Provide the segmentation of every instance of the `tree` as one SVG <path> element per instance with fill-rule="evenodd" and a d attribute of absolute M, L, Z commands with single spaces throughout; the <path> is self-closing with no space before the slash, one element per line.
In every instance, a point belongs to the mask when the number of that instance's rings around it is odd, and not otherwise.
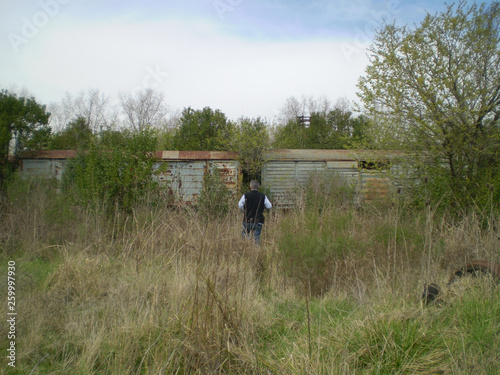
<path fill-rule="evenodd" d="M 54 134 L 51 138 L 49 148 L 53 150 L 79 150 L 88 149 L 91 147 L 93 140 L 93 134 L 86 120 L 86 119 L 79 117 L 77 119 L 69 123 L 66 129 Z"/>
<path fill-rule="evenodd" d="M 173 137 L 173 145 L 175 149 L 180 150 L 225 151 L 229 149 L 233 125 L 226 117 L 223 113 L 218 110 L 213 111 L 210 107 L 206 107 L 202 110 L 194 110 L 190 108 L 186 108 L 182 113 L 179 123 L 179 127 Z"/>
<path fill-rule="evenodd" d="M 270 148 L 270 135 L 267 125 L 259 118 L 254 119 L 246 118 L 242 118 L 237 121 L 232 138 L 232 145 L 231 149 L 238 152 L 241 166 L 245 176 L 248 180 L 259 179 L 264 160 L 263 159 L 263 152 Z"/>
<path fill-rule="evenodd" d="M 283 107 L 280 112 L 279 120 L 281 124 L 286 124 L 291 121 L 295 121 L 298 116 L 306 116 L 310 115 L 314 112 L 325 114 L 333 109 L 331 103 L 326 97 L 322 96 L 316 99 L 312 96 L 303 96 L 299 99 L 293 96 L 287 98 Z"/>
<path fill-rule="evenodd" d="M 332 110 L 326 114 L 315 112 L 311 113 L 309 126 L 305 129 L 304 134 L 305 148 L 312 149 L 330 149 L 341 148 L 332 141 L 334 141 L 336 133 L 335 129 L 332 126 L 333 122 L 331 121 L 335 118 Z"/>
<path fill-rule="evenodd" d="M 104 130 L 99 133 L 99 137 L 95 140 L 94 144 L 100 148 L 109 150 L 114 149 L 126 149 L 130 138 L 132 134 L 140 134 L 126 129 L 122 130 L 112 129 L 114 128 L 109 128 Z M 152 135 L 152 131 L 146 129 L 146 132 Z"/>
<path fill-rule="evenodd" d="M 296 118 L 292 119 L 291 117 L 284 125 L 279 125 L 274 128 L 273 133 L 273 142 L 272 144 L 273 148 L 282 149 L 302 149 L 307 148 L 305 140 L 306 140 L 305 134 L 307 130 L 305 126 Z"/>
<path fill-rule="evenodd" d="M 46 146 L 48 143 L 51 131 L 50 127 L 47 125 L 50 115 L 46 110 L 46 106 L 38 104 L 34 98 L 19 97 L 2 89 L 0 93 L 0 183 L 2 183 L 6 167 L 8 163 L 8 157 L 10 153 L 16 156 L 23 151 L 40 149 Z"/>
<path fill-rule="evenodd" d="M 367 120 L 365 116 L 354 117 L 348 102 L 341 98 L 333 107 L 323 106 L 320 111 L 314 111 L 310 112 L 310 119 L 308 123 L 301 122 L 298 117 L 290 118 L 285 125 L 280 125 L 275 128 L 273 146 L 276 148 L 305 149 L 344 149 L 366 144 L 367 139 L 366 132 L 366 126 Z M 287 104 L 286 108 L 291 108 L 289 104 L 294 102 L 289 100 Z"/>
<path fill-rule="evenodd" d="M 351 132 L 350 137 L 347 143 L 347 148 L 352 149 L 358 149 L 369 148 L 367 149 L 373 148 L 373 140 L 368 131 L 370 127 L 371 121 L 366 115 L 360 115 L 356 117 L 351 119 L 350 124 Z"/>
<path fill-rule="evenodd" d="M 150 88 L 146 88 L 137 92 L 133 95 L 120 94 L 120 98 L 122 109 L 127 117 L 127 122 L 134 131 L 142 131 L 147 127 L 157 127 L 166 123 L 167 109 L 163 93 L 154 90 Z"/>
<path fill-rule="evenodd" d="M 500 115 L 500 5 L 497 1 L 488 6 L 474 4 L 467 8 L 465 0 L 457 4 L 450 5 L 445 12 L 433 15 L 428 14 L 419 26 L 413 29 L 387 24 L 376 33 L 375 40 L 370 49 L 370 63 L 358 84 L 360 97 L 369 115 L 380 123 L 382 132 L 388 129 L 399 142 L 401 148 L 411 152 L 413 170 L 429 177 L 441 186 L 440 190 L 449 191 L 456 202 L 467 205 L 486 199 L 493 186 L 496 202 L 500 201 L 499 165 L 500 147 L 499 119 Z"/>
<path fill-rule="evenodd" d="M 113 122 L 112 117 L 108 112 L 109 98 L 100 93 L 98 89 L 91 89 L 86 91 L 82 91 L 74 97 L 68 93 L 64 98 L 62 102 L 62 108 L 59 109 L 59 116 L 67 120 L 69 119 L 82 118 L 86 120 L 88 126 L 92 131 L 94 135 L 100 132 Z"/>

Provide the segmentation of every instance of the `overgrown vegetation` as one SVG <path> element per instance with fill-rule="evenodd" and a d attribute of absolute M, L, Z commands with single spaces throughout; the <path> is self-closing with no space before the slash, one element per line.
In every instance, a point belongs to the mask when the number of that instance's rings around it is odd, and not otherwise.
<path fill-rule="evenodd" d="M 449 5 L 445 12 L 432 15 L 428 13 L 421 24 L 413 28 L 388 24 L 377 31 L 374 42 L 370 49 L 370 62 L 363 77 L 359 81 L 359 95 L 370 117 L 377 120 L 371 126 L 372 139 L 378 138 L 380 147 L 404 150 L 414 184 L 409 184 L 417 197 L 421 196 L 423 181 L 429 179 L 425 188 L 434 201 L 440 200 L 444 207 L 460 211 L 474 209 L 482 210 L 493 202 L 497 208 L 500 201 L 499 167 L 500 153 L 499 105 L 500 83 L 500 63 L 499 46 L 500 4 L 496 2 L 469 5 L 465 0 Z"/>
<path fill-rule="evenodd" d="M 78 156 L 68 160 L 66 170 L 63 176 L 63 188 L 66 194 L 71 197 L 78 203 L 84 206 L 90 204 L 95 207 L 104 206 L 109 210 L 119 209 L 129 211 L 148 192 L 156 193 L 155 189 L 156 183 L 152 177 L 161 170 L 154 169 L 156 145 L 157 141 L 152 133 L 146 131 L 139 133 L 132 133 L 125 137 L 123 145 L 112 147 L 98 145 L 87 151 L 82 150 Z"/>
<path fill-rule="evenodd" d="M 354 255 L 364 251 L 367 246 L 355 239 L 354 235 L 349 234 L 346 230 L 361 229 L 353 222 L 355 218 L 349 213 L 356 207 L 354 187 L 350 186 L 333 173 L 324 172 L 312 174 L 307 188 L 302 191 L 302 198 L 299 202 L 298 209 L 301 215 L 289 215 L 281 221 L 280 234 L 277 244 L 283 262 L 282 266 L 285 273 L 305 289 L 308 294 L 320 295 L 331 288 L 337 260 L 344 258 L 347 254 Z"/>
<path fill-rule="evenodd" d="M 197 204 L 197 208 L 201 216 L 211 219 L 220 219 L 226 216 L 230 209 L 232 195 L 225 183 L 224 177 L 216 166 L 213 169 L 206 172 L 203 178 L 203 184 Z"/>
<path fill-rule="evenodd" d="M 61 187 L 52 181 L 22 180 L 12 174 L 0 193 L 0 254 L 3 261 L 16 263 L 16 368 L 2 367 L 5 373 L 147 374 L 151 373 L 238 374 L 495 374 L 500 366 L 497 344 L 500 339 L 500 287 L 489 278 L 466 279 L 445 288 L 442 299 L 425 307 L 420 299 L 424 284 L 433 281 L 445 286 L 451 272 L 473 258 L 500 262 L 498 224 L 499 216 L 499 31 L 500 7 L 497 3 L 469 7 L 462 1 L 443 14 L 429 15 L 416 30 L 386 25 L 377 33 L 369 66 L 358 87 L 367 113 L 356 118 L 350 108 L 309 101 L 309 124 L 300 123 L 306 107 L 292 100 L 282 123 L 272 129 L 259 118 L 231 122 L 220 110 L 186 108 L 172 126 L 166 122 L 163 97 L 150 90 L 121 98 L 132 131 L 118 129 L 106 115 L 107 99 L 96 90 L 65 99 L 61 130 L 51 136 L 48 126 L 49 113 L 36 100 L 0 92 L 0 182 L 7 178 L 9 147 L 15 137 L 15 153 L 43 148 L 80 149 L 79 156 L 70 161 Z M 365 148 L 401 151 L 410 158 L 394 167 L 401 189 L 397 194 L 359 206 L 351 186 L 339 185 L 335 176 L 316 175 L 292 211 L 273 211 L 267 218 L 260 248 L 241 237 L 237 197 L 229 196 L 217 167 L 206 174 L 197 210 L 169 207 L 169 196 L 154 183 L 154 154 L 159 144 L 179 150 L 238 151 L 245 181 L 259 176 L 266 147 L 313 148 Z M 0 330 L 0 351 L 7 352 L 7 326 Z M 6 291 L 6 277 L 0 283 Z"/>
<path fill-rule="evenodd" d="M 46 107 L 36 102 L 34 98 L 20 96 L 3 89 L 0 92 L 0 193 L 3 187 L 4 179 L 9 176 L 9 172 L 12 167 L 9 163 L 9 156 L 17 156 L 23 151 L 40 149 L 47 146 L 51 130 L 47 123 L 51 114 L 46 111 Z"/>
<path fill-rule="evenodd" d="M 327 200 L 318 184 L 304 195 L 311 204 L 289 212 L 273 211 L 266 221 L 260 248 L 240 237 L 240 214 L 235 211 L 236 198 L 226 215 L 210 221 L 200 212 L 135 202 L 129 213 L 117 210 L 112 217 L 100 209 L 76 205 L 56 192 L 56 186 L 38 181 L 11 180 L 0 220 L 0 243 L 2 262 L 15 261 L 17 286 L 16 369 L 11 372 L 2 361 L 6 373 L 41 373 L 119 374 L 130 373 L 335 374 L 402 374 L 413 373 L 494 374 L 500 366 L 496 344 L 500 338 L 500 288 L 488 279 L 466 279 L 447 288 L 441 302 L 425 307 L 420 300 L 424 282 L 433 281 L 445 286 L 450 272 L 472 258 L 499 261 L 497 228 L 481 225 L 482 218 L 469 216 L 454 222 L 427 207 L 414 213 L 394 201 L 355 208 L 332 192 Z M 0 350 L 6 351 L 7 340 L 0 340 Z"/>

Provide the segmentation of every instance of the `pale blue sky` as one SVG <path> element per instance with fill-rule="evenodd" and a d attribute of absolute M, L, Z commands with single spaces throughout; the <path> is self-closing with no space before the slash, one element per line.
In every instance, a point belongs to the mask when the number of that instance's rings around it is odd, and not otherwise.
<path fill-rule="evenodd" d="M 163 92 L 172 109 L 213 107 L 222 111 L 232 118 L 261 116 L 271 121 L 289 96 L 325 96 L 333 102 L 340 98 L 356 100 L 356 82 L 367 66 L 366 47 L 371 43 L 375 30 L 383 21 L 409 24 L 420 23 L 426 12 L 434 13 L 445 9 L 445 2 L 425 0 L 390 0 L 386 1 L 364 0 L 186 0 L 182 1 L 82 0 L 0 0 L 0 87 L 27 89 L 42 103 L 59 102 L 66 92 L 73 94 L 86 89 L 98 89 L 115 101 L 119 92 L 127 93 L 139 88 L 154 88 Z"/>

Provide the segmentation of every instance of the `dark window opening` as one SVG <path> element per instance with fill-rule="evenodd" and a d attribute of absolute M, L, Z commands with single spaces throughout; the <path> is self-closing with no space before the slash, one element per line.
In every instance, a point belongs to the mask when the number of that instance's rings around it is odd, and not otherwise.
<path fill-rule="evenodd" d="M 369 170 L 386 170 L 390 169 L 390 162 L 388 161 L 359 161 L 358 165 L 360 169 Z"/>

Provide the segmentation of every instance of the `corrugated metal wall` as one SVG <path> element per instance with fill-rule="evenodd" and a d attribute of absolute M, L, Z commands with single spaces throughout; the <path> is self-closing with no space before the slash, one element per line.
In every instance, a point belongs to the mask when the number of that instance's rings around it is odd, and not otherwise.
<path fill-rule="evenodd" d="M 60 181 L 61 179 L 65 164 L 65 160 L 49 159 L 27 159 L 23 160 L 22 167 L 23 175 L 27 175 L 35 177 L 50 178 L 55 178 Z"/>
<path fill-rule="evenodd" d="M 329 173 L 355 188 L 358 202 L 369 200 L 386 195 L 390 187 L 385 170 L 370 169 L 366 161 L 387 158 L 388 153 L 375 155 L 368 152 L 341 150 L 271 150 L 264 154 L 264 164 L 262 172 L 262 184 L 273 198 L 273 205 L 280 207 L 292 207 L 300 193 L 300 189 L 306 187 L 312 175 L 316 173 Z M 176 202 L 191 204 L 196 203 L 203 187 L 203 177 L 210 171 L 218 169 L 227 188 L 234 194 L 238 193 L 241 172 L 237 153 L 230 152 L 180 151 L 160 151 L 155 154 L 158 160 L 156 167 L 166 164 L 165 171 L 155 178 L 170 190 Z M 35 176 L 61 179 L 66 159 L 75 156 L 75 151 L 43 151 L 26 155 L 21 159 L 20 172 L 23 176 Z"/>
<path fill-rule="evenodd" d="M 314 174 L 326 173 L 353 187 L 356 193 L 356 199 L 358 203 L 387 195 L 389 187 L 388 180 L 384 171 L 363 169 L 361 161 L 370 160 L 375 156 L 365 152 L 342 150 L 272 150 L 264 154 L 265 161 L 262 173 L 262 183 L 268 190 L 273 199 L 276 206 L 289 207 L 294 205 L 301 193 L 301 189 L 305 188 Z"/>
<path fill-rule="evenodd" d="M 165 171 L 159 174 L 156 178 L 170 190 L 176 202 L 181 203 L 195 204 L 202 190 L 204 177 L 208 171 L 211 172 L 218 168 L 222 180 L 230 192 L 234 195 L 238 192 L 238 188 L 239 162 L 235 160 L 191 160 L 187 161 L 181 160 L 163 160 L 155 165 L 158 169 L 162 164 L 166 164 Z"/>
<path fill-rule="evenodd" d="M 276 160 L 270 159 L 264 165 L 262 172 L 262 183 L 269 193 L 275 206 L 285 207 L 289 207 L 294 205 L 299 194 L 298 188 L 306 186 L 312 173 L 324 170 L 325 164 L 320 161 L 296 161 Z"/>
<path fill-rule="evenodd" d="M 20 171 L 22 176 L 29 176 L 45 178 L 55 178 L 60 181 L 66 164 L 66 159 L 76 156 L 76 151 L 66 150 L 61 151 L 44 151 L 28 152 L 24 154 L 22 158 L 20 158 Z"/>
<path fill-rule="evenodd" d="M 155 166 L 157 169 L 166 164 L 165 171 L 154 177 L 169 190 L 177 203 L 195 204 L 203 188 L 203 179 L 206 173 L 211 172 L 218 168 L 222 180 L 230 192 L 235 195 L 238 191 L 239 187 L 238 183 L 240 170 L 239 166 L 238 155 L 232 152 L 176 151 L 160 151 L 155 154 L 158 160 Z M 67 159 L 76 155 L 74 151 L 42 151 L 35 153 L 30 153 L 23 156 L 20 163 L 20 174 L 24 177 L 37 177 L 61 179 Z"/>

